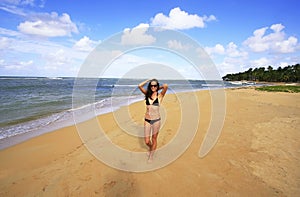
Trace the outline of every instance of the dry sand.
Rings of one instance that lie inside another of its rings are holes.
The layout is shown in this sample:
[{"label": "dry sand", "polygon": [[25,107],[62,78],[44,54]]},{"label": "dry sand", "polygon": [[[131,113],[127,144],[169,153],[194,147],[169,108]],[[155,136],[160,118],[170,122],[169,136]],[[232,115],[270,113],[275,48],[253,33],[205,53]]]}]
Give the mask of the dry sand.
[{"label": "dry sand", "polygon": [[[153,171],[139,173],[120,171],[103,164],[90,153],[81,140],[74,125],[72,126],[39,136],[17,145],[0,151],[0,196],[160,196],[300,196],[300,94],[292,93],[278,93],[260,92],[251,88],[247,89],[232,89],[226,90],[227,103],[225,123],[220,137],[215,147],[203,158],[198,158],[198,152],[210,122],[211,112],[211,99],[209,90],[197,92],[200,112],[201,116],[197,133],[189,148],[177,159],[169,165]],[[96,118],[112,141],[125,149],[137,152],[146,151],[146,147],[141,138],[133,137],[123,132],[116,123],[113,114],[109,113]],[[175,95],[166,95],[163,106],[163,111],[165,119],[158,138],[158,148],[169,143],[175,135],[180,119],[180,106]],[[123,108],[116,112],[129,111],[133,121],[142,127],[145,107],[142,101]],[[184,102],[189,102],[189,93],[185,93]],[[89,121],[82,123],[89,128]]]}]

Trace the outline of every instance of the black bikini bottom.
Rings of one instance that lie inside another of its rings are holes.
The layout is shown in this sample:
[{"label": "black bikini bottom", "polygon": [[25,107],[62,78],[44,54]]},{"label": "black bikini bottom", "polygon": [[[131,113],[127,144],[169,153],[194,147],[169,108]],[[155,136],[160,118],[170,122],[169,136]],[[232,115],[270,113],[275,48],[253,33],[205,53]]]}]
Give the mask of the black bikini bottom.
[{"label": "black bikini bottom", "polygon": [[154,120],[150,120],[145,118],[145,121],[151,124],[151,125],[155,123],[156,122],[161,120],[161,118],[156,119]]}]

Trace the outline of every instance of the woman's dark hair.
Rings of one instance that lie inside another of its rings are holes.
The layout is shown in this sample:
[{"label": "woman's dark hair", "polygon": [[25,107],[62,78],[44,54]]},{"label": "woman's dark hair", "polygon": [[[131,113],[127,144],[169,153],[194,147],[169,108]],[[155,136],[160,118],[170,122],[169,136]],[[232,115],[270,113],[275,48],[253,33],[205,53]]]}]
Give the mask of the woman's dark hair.
[{"label": "woman's dark hair", "polygon": [[157,92],[159,89],[159,83],[157,79],[152,79],[148,84],[147,89],[147,93],[145,95],[145,100],[149,99],[147,98],[153,99],[151,97],[153,93],[153,91],[151,89],[151,84],[152,82],[156,82],[157,84]]}]

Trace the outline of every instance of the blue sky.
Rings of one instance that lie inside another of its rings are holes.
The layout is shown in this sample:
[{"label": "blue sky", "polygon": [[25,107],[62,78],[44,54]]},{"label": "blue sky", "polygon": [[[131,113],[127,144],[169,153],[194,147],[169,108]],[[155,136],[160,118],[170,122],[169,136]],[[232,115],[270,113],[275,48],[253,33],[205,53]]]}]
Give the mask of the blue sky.
[{"label": "blue sky", "polygon": [[[96,1],[88,0],[84,1],[78,0],[67,1],[62,0],[0,0],[0,75],[25,76],[76,76],[80,68],[90,52],[105,40],[113,35],[129,33],[142,24],[142,27],[157,26],[181,32],[195,40],[210,56],[221,76],[230,73],[243,71],[249,68],[272,65],[274,67],[292,65],[300,62],[300,47],[299,43],[300,31],[297,21],[300,17],[299,11],[300,3],[296,0],[254,0],[250,1],[238,0],[226,0],[222,1],[212,0],[136,0],[121,1],[111,0]],[[126,60],[135,58],[135,64],[143,64],[149,62],[154,52],[152,51],[143,55],[137,53],[129,54],[117,61],[119,65],[110,70],[107,76],[114,77],[120,77],[131,68]],[[189,78],[197,78],[197,75],[193,75],[189,65],[185,65],[182,61],[178,60],[181,64],[180,73]],[[159,63],[174,64],[175,59],[166,54],[166,59]],[[182,47],[185,43],[176,43]],[[160,59],[154,58],[157,63]]]}]

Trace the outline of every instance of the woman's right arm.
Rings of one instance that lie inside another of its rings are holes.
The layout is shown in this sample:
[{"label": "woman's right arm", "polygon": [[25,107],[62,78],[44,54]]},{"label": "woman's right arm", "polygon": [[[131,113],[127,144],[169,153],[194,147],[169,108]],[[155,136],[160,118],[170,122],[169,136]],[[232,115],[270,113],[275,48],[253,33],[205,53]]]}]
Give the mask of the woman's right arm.
[{"label": "woman's right arm", "polygon": [[148,80],[150,79],[146,80],[140,83],[138,86],[140,90],[143,94],[146,94],[147,92],[148,91],[144,89],[144,85],[151,80]]}]

